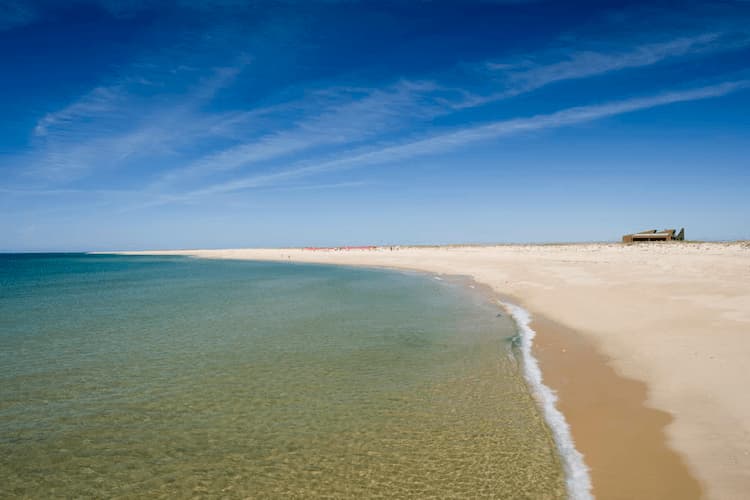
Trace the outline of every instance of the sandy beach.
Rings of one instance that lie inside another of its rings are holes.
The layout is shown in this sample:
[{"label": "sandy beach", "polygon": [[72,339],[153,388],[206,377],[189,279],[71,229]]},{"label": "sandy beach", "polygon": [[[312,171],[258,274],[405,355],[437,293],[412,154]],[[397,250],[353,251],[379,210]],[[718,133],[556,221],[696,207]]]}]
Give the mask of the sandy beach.
[{"label": "sandy beach", "polygon": [[396,247],[342,250],[252,249],[156,251],[124,253],[177,254],[214,258],[293,261],[407,269],[443,274],[468,276],[539,316],[533,324],[538,333],[535,349],[547,384],[559,393],[559,406],[570,424],[575,441],[590,469],[597,498],[687,498],[703,496],[720,499],[746,498],[750,487],[750,401],[743,393],[750,380],[746,366],[750,355],[750,243],[647,243],[634,245],[606,244]]}]

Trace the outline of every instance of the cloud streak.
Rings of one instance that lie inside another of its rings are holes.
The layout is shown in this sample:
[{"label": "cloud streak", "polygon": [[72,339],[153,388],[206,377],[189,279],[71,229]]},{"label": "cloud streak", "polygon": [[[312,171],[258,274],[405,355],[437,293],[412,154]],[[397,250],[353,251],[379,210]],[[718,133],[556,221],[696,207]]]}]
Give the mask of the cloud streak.
[{"label": "cloud streak", "polygon": [[[384,86],[361,88],[333,86],[291,101],[272,104],[264,108],[212,110],[211,104],[219,92],[235,84],[252,59],[242,54],[233,64],[210,68],[190,66],[188,57],[144,61],[108,86],[98,86],[70,104],[40,117],[32,133],[36,149],[24,159],[27,171],[46,182],[44,189],[64,186],[84,176],[146,164],[158,166],[150,177],[144,176],[146,206],[180,202],[252,188],[279,185],[295,179],[334,171],[399,161],[454,150],[468,144],[522,132],[560,127],[666,104],[723,95],[746,86],[745,80],[678,92],[572,108],[531,117],[511,119],[430,135],[409,142],[393,143],[398,133],[428,133],[434,119],[529,92],[556,82],[588,78],[630,68],[647,67],[669,59],[748,46],[748,34],[705,33],[613,52],[570,51],[559,61],[538,63],[551,57],[550,52],[506,64],[488,63],[478,86],[505,85],[502,91],[480,95],[435,81],[402,79]],[[451,103],[444,96],[458,93],[465,97]],[[304,153],[308,158],[323,157],[323,161],[297,160]],[[366,146],[376,141],[388,145],[372,149]],[[265,169],[261,174],[245,175],[249,169]],[[289,168],[279,168],[283,160]]]},{"label": "cloud streak", "polygon": [[495,139],[519,133],[563,127],[671,104],[719,97],[750,87],[750,80],[737,80],[714,85],[595,105],[575,107],[548,114],[500,121],[433,136],[418,140],[318,163],[306,164],[267,174],[249,176],[217,184],[181,195],[163,197],[152,204],[160,204],[183,201],[205,196],[274,185],[292,180],[333,171],[404,161],[411,158],[448,152],[477,142]]},{"label": "cloud streak", "polygon": [[122,88],[114,87],[97,87],[87,94],[64,108],[47,114],[38,121],[34,129],[34,135],[40,137],[47,136],[50,131],[63,130],[68,129],[82,121],[94,119],[101,120],[107,114],[117,110],[122,99]]},{"label": "cloud streak", "polygon": [[[402,81],[388,88],[367,90],[365,95],[337,105],[317,115],[310,115],[290,129],[279,131],[214,152],[189,164],[166,173],[151,187],[156,189],[188,183],[198,178],[246,168],[253,165],[289,157],[297,153],[326,146],[350,146],[355,142],[374,137],[387,130],[396,131],[403,126],[445,115],[462,109],[479,107],[488,103],[517,96],[556,82],[592,77],[626,69],[650,66],[668,59],[717,51],[728,50],[748,45],[750,39],[745,33],[735,37],[722,33],[706,33],[690,37],[680,37],[664,42],[643,44],[629,50],[610,53],[587,51],[571,51],[561,60],[546,64],[535,63],[534,59],[550,58],[549,54],[523,58],[521,62],[510,64],[486,63],[495,82],[499,78],[507,88],[499,92],[479,95],[459,89],[446,88],[438,83]],[[454,93],[463,96],[457,101],[450,101],[440,95]]]},{"label": "cloud streak", "polygon": [[225,116],[220,113],[199,113],[200,109],[212,100],[216,94],[233,83],[237,77],[252,60],[244,55],[235,59],[233,64],[201,71],[190,71],[190,77],[196,80],[183,94],[172,95],[160,88],[160,81],[173,74],[169,69],[118,78],[112,85],[97,87],[61,109],[48,113],[38,120],[33,130],[34,150],[15,162],[22,165],[25,176],[41,179],[49,183],[65,183],[96,172],[120,167],[135,159],[170,155],[180,148],[207,137],[212,129],[217,129]]},{"label": "cloud streak", "polygon": [[485,64],[491,75],[499,79],[507,89],[482,96],[471,96],[456,105],[457,108],[475,107],[495,101],[505,99],[533,91],[557,82],[595,77],[623,70],[651,66],[671,59],[739,49],[750,45],[750,36],[746,33],[705,33],[689,37],[681,37],[662,42],[643,44],[630,49],[612,52],[582,51],[568,50],[561,60],[544,64],[534,60],[551,56],[540,55],[522,58],[521,62],[507,63],[490,62]]},{"label": "cloud streak", "polygon": [[361,96],[348,99],[300,121],[290,129],[265,135],[254,140],[241,143],[202,158],[186,166],[165,174],[159,184],[172,183],[233,170],[256,163],[287,156],[316,147],[349,144],[387,132],[397,130],[416,119],[435,115],[438,106],[425,98],[437,88],[433,83],[401,81],[389,88],[360,90]]}]

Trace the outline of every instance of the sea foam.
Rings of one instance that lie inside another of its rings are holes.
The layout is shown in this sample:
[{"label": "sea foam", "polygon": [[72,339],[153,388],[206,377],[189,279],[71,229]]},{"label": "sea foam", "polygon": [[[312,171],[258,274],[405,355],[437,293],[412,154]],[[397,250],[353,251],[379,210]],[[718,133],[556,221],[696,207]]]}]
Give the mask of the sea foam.
[{"label": "sea foam", "polygon": [[563,415],[555,406],[557,397],[553,390],[543,383],[541,370],[537,361],[532,352],[532,345],[536,332],[530,327],[531,317],[530,313],[521,307],[511,303],[501,301],[500,304],[506,308],[510,313],[520,329],[520,346],[523,358],[524,374],[534,396],[540,403],[544,417],[551,430],[561,458],[566,478],[566,485],[569,498],[573,500],[585,500],[594,499],[591,490],[591,482],[588,469],[584,462],[583,456],[575,447],[569,426]]}]

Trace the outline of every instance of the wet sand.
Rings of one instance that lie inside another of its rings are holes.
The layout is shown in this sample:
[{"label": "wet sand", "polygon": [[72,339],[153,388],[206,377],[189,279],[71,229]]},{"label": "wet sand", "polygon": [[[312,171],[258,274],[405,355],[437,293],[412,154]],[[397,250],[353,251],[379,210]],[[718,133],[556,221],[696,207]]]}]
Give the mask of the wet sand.
[{"label": "wet sand", "polygon": [[670,414],[646,406],[647,388],[645,383],[620,376],[582,335],[535,314],[531,326],[537,333],[534,343],[534,353],[542,367],[545,383],[558,394],[557,406],[567,419],[577,448],[583,454],[590,469],[594,497],[601,499],[696,499],[701,497],[701,488],[682,458],[666,442],[665,428],[673,419]]}]

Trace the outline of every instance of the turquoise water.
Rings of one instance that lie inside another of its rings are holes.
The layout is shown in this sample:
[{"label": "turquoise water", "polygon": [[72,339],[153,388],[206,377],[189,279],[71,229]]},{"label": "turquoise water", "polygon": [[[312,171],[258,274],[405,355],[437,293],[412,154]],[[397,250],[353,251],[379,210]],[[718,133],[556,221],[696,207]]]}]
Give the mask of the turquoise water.
[{"label": "turquoise water", "polygon": [[439,497],[560,498],[566,496],[561,468],[551,436],[526,388],[513,349],[514,324],[484,298],[460,285],[415,274],[326,266],[203,260],[185,258],[58,254],[54,255],[0,255],[0,497],[179,497],[256,498]]}]

